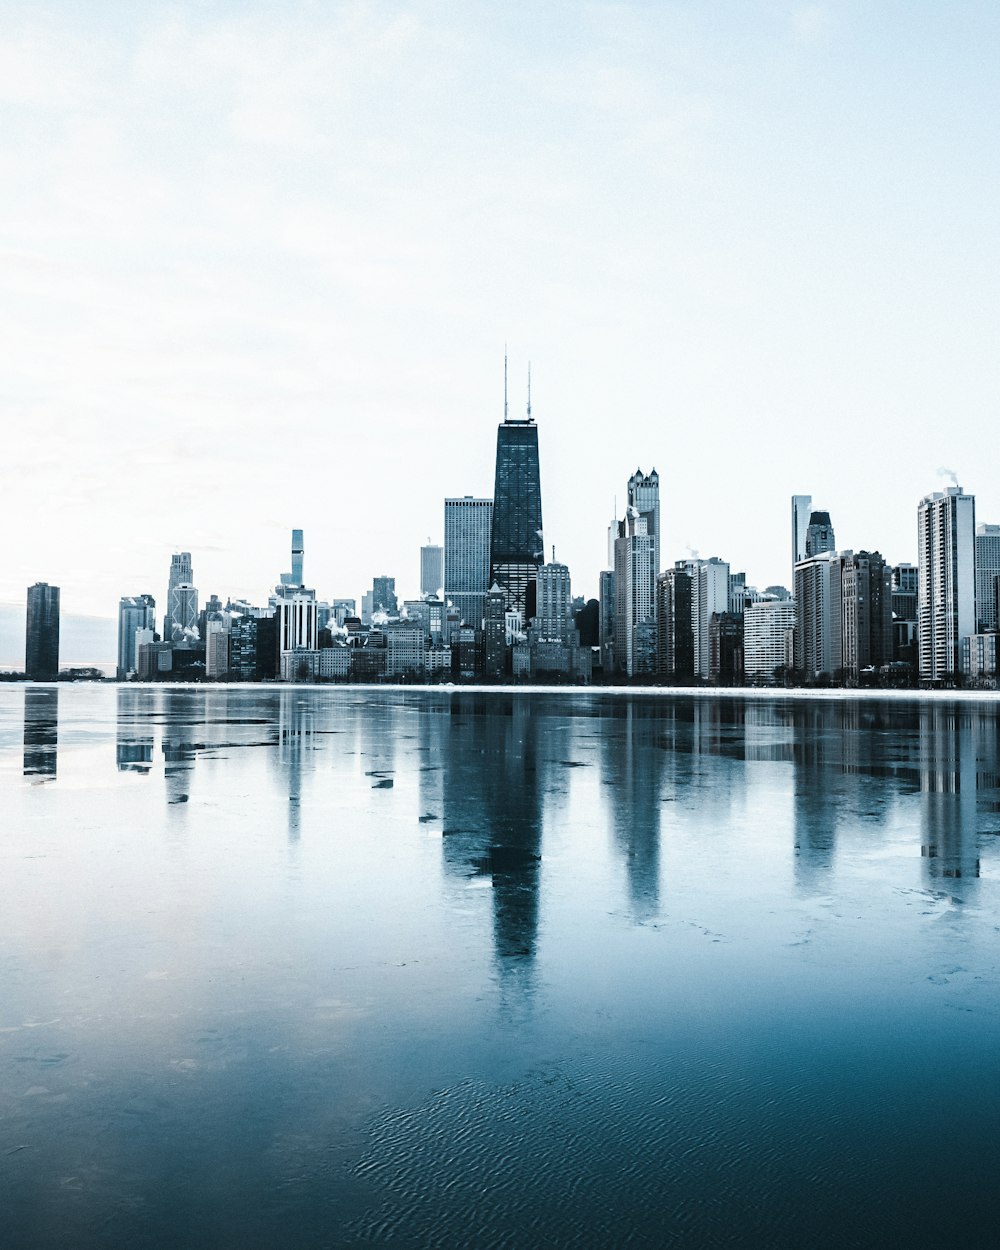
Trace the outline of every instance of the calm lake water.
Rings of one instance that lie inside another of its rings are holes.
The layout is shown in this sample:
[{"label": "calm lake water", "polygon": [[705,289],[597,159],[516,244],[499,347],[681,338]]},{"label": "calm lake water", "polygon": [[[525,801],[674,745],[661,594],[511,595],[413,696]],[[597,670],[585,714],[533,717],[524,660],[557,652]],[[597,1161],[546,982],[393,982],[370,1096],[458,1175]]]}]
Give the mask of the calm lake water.
[{"label": "calm lake water", "polygon": [[0,1243],[5,1247],[257,1247],[994,1246],[1000,1243],[1000,768],[997,710],[985,704],[307,689],[186,689],[0,686],[2,917],[0,932]]}]

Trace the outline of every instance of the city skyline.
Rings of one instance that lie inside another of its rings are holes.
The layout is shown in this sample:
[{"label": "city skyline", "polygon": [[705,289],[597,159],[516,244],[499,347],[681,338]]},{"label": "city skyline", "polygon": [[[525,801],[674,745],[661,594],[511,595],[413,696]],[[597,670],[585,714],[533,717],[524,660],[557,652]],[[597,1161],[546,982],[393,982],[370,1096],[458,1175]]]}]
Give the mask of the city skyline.
[{"label": "city skyline", "polygon": [[[64,611],[111,617],[123,586],[149,590],[164,551],[194,551],[200,585],[253,599],[266,569],[285,565],[286,531],[295,524],[311,534],[311,581],[331,593],[357,593],[382,569],[415,588],[415,539],[440,536],[440,498],[492,491],[491,431],[501,416],[501,348],[510,340],[511,412],[523,411],[529,357],[545,482],[545,530],[582,592],[596,594],[606,522],[635,464],[657,465],[663,509],[661,566],[690,548],[725,558],[760,584],[787,581],[787,497],[806,490],[838,519],[840,543],[859,550],[876,539],[889,561],[916,559],[911,502],[936,487],[938,466],[955,468],[986,521],[1000,520],[1000,498],[970,457],[987,441],[996,407],[994,255],[1000,250],[990,124],[999,104],[992,62],[1000,14],[973,4],[883,14],[827,5],[557,6],[519,16],[475,3],[453,11],[262,5],[251,17],[226,7],[90,11],[47,3],[11,7],[0,44],[7,115],[0,156],[10,174],[5,205],[5,449],[0,523],[10,542],[0,574],[0,602],[17,603],[38,576],[62,587]],[[763,490],[775,507],[741,512]]]}]

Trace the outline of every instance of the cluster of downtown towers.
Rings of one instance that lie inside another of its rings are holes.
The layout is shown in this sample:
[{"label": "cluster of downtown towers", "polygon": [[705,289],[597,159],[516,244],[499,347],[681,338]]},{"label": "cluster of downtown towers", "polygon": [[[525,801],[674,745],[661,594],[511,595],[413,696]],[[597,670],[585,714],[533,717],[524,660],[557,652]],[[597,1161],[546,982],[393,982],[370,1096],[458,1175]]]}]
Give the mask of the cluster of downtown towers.
[{"label": "cluster of downtown towers", "polygon": [[[811,496],[795,495],[791,502],[792,590],[776,585],[759,591],[720,557],[683,559],[661,573],[659,475],[638,470],[628,481],[626,516],[613,521],[608,533],[609,568],[601,573],[599,600],[572,599],[569,568],[544,557],[538,430],[529,406],[525,417],[506,416],[498,428],[494,498],[450,497],[444,502],[444,546],[421,547],[421,598],[398,604],[393,577],[376,577],[357,614],[355,599],[320,600],[303,582],[303,531],[292,530],[292,563],[264,607],[211,597],[200,607],[189,552],[173,555],[162,634],[157,632],[155,600],[148,593],[120,599],[118,679],[449,680],[631,680],[677,684],[866,683],[995,684],[1000,564],[1000,525],[975,525],[975,500],[957,485],[925,497],[918,506],[918,564],[889,565],[878,551],[837,551],[829,513],[813,510]],[[28,591],[27,677],[51,680],[58,672],[58,588],[41,583]]]}]

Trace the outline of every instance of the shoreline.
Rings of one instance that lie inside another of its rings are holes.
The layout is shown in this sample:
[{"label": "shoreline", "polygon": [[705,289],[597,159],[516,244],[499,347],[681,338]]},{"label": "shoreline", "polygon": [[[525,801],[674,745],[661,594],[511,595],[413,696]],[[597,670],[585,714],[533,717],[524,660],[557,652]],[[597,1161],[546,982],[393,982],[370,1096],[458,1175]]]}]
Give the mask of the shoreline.
[{"label": "shoreline", "polygon": [[168,690],[203,691],[207,692],[289,690],[314,693],[384,692],[399,693],[470,694],[576,696],[614,699],[618,698],[777,701],[781,700],[818,701],[989,703],[1000,705],[1000,690],[973,690],[820,689],[748,687],[652,687],[648,686],[520,685],[348,683],[242,682],[74,682],[70,681],[46,682],[0,682],[0,689],[57,689],[88,688],[163,691]]}]

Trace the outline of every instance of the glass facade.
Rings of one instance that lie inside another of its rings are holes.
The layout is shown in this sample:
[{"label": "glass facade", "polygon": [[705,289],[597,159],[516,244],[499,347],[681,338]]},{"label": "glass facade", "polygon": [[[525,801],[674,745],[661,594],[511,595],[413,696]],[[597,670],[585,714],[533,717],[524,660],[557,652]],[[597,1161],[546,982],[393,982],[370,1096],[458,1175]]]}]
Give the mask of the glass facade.
[{"label": "glass facade", "polygon": [[498,429],[494,502],[492,524],[490,583],[496,582],[505,592],[507,609],[520,612],[523,621],[526,615],[529,583],[535,579],[544,559],[537,425],[531,420],[510,420],[501,424]]}]

